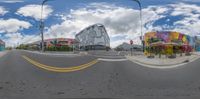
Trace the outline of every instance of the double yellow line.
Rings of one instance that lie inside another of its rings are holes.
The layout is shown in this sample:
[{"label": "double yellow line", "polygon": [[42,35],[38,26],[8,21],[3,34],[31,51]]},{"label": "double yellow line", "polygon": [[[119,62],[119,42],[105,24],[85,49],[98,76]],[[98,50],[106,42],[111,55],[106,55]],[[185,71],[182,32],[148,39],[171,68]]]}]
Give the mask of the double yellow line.
[{"label": "double yellow line", "polygon": [[22,57],[29,62],[34,65],[38,67],[49,71],[56,72],[70,72],[82,70],[91,66],[97,63],[99,61],[97,59],[85,64],[79,66],[75,66],[63,68],[58,67],[54,66],[50,66],[43,64],[40,63],[35,61],[24,55]]}]

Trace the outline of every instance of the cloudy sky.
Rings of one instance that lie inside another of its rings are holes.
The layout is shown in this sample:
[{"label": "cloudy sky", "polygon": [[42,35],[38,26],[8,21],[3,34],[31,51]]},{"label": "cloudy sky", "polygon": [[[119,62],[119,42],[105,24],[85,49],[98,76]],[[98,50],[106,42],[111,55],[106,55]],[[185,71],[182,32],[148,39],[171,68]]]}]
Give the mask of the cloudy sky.
[{"label": "cloudy sky", "polygon": [[[139,10],[137,3],[130,0],[51,0],[45,4],[44,8],[45,30],[45,39],[50,38],[57,38],[61,37],[68,38],[73,38],[80,31],[86,27],[93,24],[98,23],[104,24],[106,28],[111,40],[111,46],[114,47],[124,42],[128,42],[131,38],[135,43],[140,44],[139,36],[141,35],[140,31]],[[141,0],[142,5],[143,23],[143,32],[156,31],[176,31],[180,32],[194,36],[200,34],[200,0]],[[39,22],[40,18],[41,8],[40,3],[41,5],[42,0],[0,0],[0,39],[4,40],[7,46],[16,46],[23,43],[30,43],[34,41],[40,40]]]}]

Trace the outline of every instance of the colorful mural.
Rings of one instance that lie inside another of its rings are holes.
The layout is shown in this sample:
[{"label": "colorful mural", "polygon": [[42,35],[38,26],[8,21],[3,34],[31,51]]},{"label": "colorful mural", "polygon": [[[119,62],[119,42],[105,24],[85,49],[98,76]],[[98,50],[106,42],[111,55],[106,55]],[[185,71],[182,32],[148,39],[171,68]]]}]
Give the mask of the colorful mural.
[{"label": "colorful mural", "polygon": [[[52,49],[50,48],[55,48],[55,47],[59,49],[70,48],[74,47],[74,44],[78,43],[75,39],[69,38],[55,38],[51,39],[45,39],[44,41],[44,45],[46,49],[50,49],[48,48]],[[27,44],[28,48],[28,49],[35,50],[40,50],[41,46],[41,41],[37,41],[29,44]]]},{"label": "colorful mural", "polygon": [[149,32],[147,33],[146,33],[144,37],[145,41],[145,54],[153,53],[158,54],[158,53],[165,54],[171,54],[169,55],[176,53],[185,52],[189,52],[193,51],[194,45],[195,45],[195,41],[193,37],[191,37],[188,35],[183,34],[178,32]]},{"label": "colorful mural", "polygon": [[[59,46],[72,46],[72,45],[75,41],[75,39],[67,38],[55,38],[53,39],[48,39],[44,40],[45,45],[46,47]],[[41,41],[36,41],[38,42],[34,42],[28,45],[35,45],[40,46],[41,44],[40,45]]]},{"label": "colorful mural", "polygon": [[66,38],[57,38],[55,39],[49,39],[45,40],[45,43],[46,47],[57,46],[72,46],[72,45],[75,40],[74,39]]},{"label": "colorful mural", "polygon": [[0,51],[6,50],[5,49],[5,41],[4,43],[1,39],[0,42]]}]

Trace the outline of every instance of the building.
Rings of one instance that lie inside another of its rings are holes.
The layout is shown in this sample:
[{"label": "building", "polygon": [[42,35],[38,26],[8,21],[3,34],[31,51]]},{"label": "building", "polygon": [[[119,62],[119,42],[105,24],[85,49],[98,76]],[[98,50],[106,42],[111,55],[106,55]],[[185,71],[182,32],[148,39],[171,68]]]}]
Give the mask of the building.
[{"label": "building", "polygon": [[142,51],[142,45],[138,45],[134,44],[132,45],[125,42],[124,43],[116,47],[115,50],[120,51],[131,51],[131,49],[134,51]]},{"label": "building", "polygon": [[194,50],[195,42],[194,37],[177,32],[172,32],[168,31],[166,32],[150,32],[146,33],[144,37],[145,43],[145,54],[148,55],[153,53],[154,54],[161,54],[172,55],[178,53],[186,53],[190,52]]},{"label": "building", "polygon": [[110,39],[105,28],[102,24],[95,24],[93,25],[92,25],[84,29],[75,36],[75,38],[79,43],[76,47],[81,50],[105,50],[110,48]]},{"label": "building", "polygon": [[1,39],[0,42],[0,51],[6,50],[5,49],[5,41],[4,43]]},{"label": "building", "polygon": [[196,51],[200,51],[200,36],[198,35],[199,36],[195,36],[195,49]]},{"label": "building", "polygon": [[[55,38],[51,39],[48,39],[44,40],[44,45],[46,49],[52,47],[61,47],[65,46],[69,47],[73,47],[73,44],[77,43],[76,42],[76,40],[75,39],[67,38]],[[41,41],[38,41],[28,44],[29,49],[39,50],[41,47]]]}]

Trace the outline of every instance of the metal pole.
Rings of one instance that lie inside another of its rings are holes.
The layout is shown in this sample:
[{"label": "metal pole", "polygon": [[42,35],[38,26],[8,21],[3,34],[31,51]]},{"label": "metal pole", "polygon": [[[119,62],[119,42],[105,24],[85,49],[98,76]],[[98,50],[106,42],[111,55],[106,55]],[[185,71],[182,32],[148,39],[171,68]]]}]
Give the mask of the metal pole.
[{"label": "metal pole", "polygon": [[43,1],[41,8],[41,18],[40,22],[41,22],[40,26],[41,34],[41,41],[42,39],[41,44],[41,48],[42,46],[41,51],[44,52],[44,37],[43,30],[44,32],[44,27],[43,14],[43,7],[44,3]]},{"label": "metal pole", "polygon": [[138,3],[140,10],[140,20],[141,28],[140,26],[141,30],[141,41],[143,48],[143,53],[144,51],[144,43],[143,39],[144,41],[143,36],[143,23],[142,12],[142,8],[140,0],[132,0]]},{"label": "metal pole", "polygon": [[131,56],[133,56],[133,54],[132,50],[133,50],[131,45]]},{"label": "metal pole", "polygon": [[[42,44],[41,44],[42,45],[42,52],[44,52],[45,51],[45,48],[44,48],[44,20],[43,20],[43,7],[45,3],[48,1],[50,1],[50,0],[43,0],[42,4],[41,4],[41,19],[40,22],[41,24],[40,24],[40,30],[41,30],[41,39],[42,39],[42,42],[41,42]],[[52,0],[51,0],[52,1]]]},{"label": "metal pole", "polygon": [[145,47],[144,43],[143,32],[143,23],[142,12],[142,8],[140,3],[140,16],[141,28],[141,41],[143,48],[143,53],[144,51],[144,47]]},{"label": "metal pole", "polygon": [[73,50],[73,54],[74,52],[74,42],[72,46]]}]

